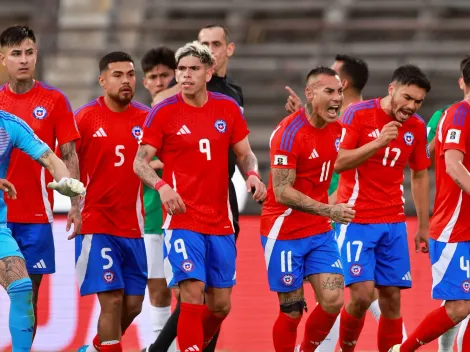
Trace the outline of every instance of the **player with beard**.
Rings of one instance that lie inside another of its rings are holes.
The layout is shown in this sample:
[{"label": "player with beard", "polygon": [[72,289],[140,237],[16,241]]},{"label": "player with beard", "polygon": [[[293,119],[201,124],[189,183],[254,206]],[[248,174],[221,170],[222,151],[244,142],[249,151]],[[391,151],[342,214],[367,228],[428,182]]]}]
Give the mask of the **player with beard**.
[{"label": "player with beard", "polygon": [[379,321],[378,344],[379,352],[387,352],[390,347],[402,341],[402,320],[400,310],[400,289],[411,288],[410,262],[402,192],[405,164],[410,164],[412,193],[417,212],[419,228],[415,238],[416,251],[420,251],[420,244],[425,243],[422,252],[428,252],[429,208],[429,178],[427,169],[430,163],[426,142],[426,127],[424,122],[415,112],[420,108],[427,93],[431,89],[429,79],[417,66],[405,65],[395,70],[388,88],[389,95],[385,98],[369,100],[350,106],[342,116],[343,129],[341,146],[334,170],[341,173],[338,191],[338,201],[354,205],[357,214],[351,224],[338,226],[336,230],[345,276],[345,283],[350,289],[351,298],[341,313],[339,342],[343,352],[354,351],[358,339],[363,326],[366,312],[372,302],[375,286],[379,292],[379,304],[382,314]]},{"label": "player with beard", "polygon": [[133,60],[128,54],[121,52],[111,52],[101,59],[99,65],[100,74],[99,83],[103,89],[104,95],[78,109],[75,114],[79,130],[82,137],[81,142],[77,147],[80,162],[81,178],[86,182],[88,191],[84,200],[82,234],[76,237],[76,270],[81,295],[97,294],[101,309],[98,325],[98,333],[91,346],[83,346],[80,351],[120,352],[122,348],[120,341],[123,333],[141,311],[147,280],[147,263],[143,234],[144,218],[141,183],[133,170],[133,162],[142,134],[142,127],[149,109],[144,105],[132,101],[136,85],[136,80]]}]

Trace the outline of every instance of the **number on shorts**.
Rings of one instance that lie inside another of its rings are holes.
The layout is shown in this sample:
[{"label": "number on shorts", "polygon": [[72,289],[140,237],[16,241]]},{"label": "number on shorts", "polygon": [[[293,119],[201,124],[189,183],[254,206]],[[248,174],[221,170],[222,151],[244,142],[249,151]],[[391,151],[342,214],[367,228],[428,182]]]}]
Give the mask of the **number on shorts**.
[{"label": "number on shorts", "polygon": [[465,259],[464,256],[461,256],[460,259],[460,266],[461,270],[465,271],[467,275],[467,278],[470,278],[470,261]]},{"label": "number on shorts", "polygon": [[355,262],[359,261],[363,245],[363,242],[361,241],[353,241],[352,243],[348,241],[346,245],[347,255],[347,261],[350,262],[352,261],[351,252],[351,245],[356,246],[357,246],[356,254],[355,255],[354,262]]},{"label": "number on shorts", "polygon": [[184,241],[181,239],[176,239],[174,243],[175,251],[176,253],[180,253],[183,254],[184,261],[188,259],[187,250],[186,252]]},{"label": "number on shorts", "polygon": [[201,139],[199,142],[199,144],[200,152],[206,154],[207,160],[211,160],[211,152],[210,143],[208,139]]},{"label": "number on shorts", "polygon": [[115,162],[114,165],[116,167],[122,166],[124,163],[124,159],[125,161],[124,154],[120,151],[125,149],[126,148],[122,145],[117,145],[115,149],[116,156],[119,157],[119,161]]},{"label": "number on shorts", "polygon": [[107,260],[108,262],[107,264],[103,265],[103,269],[106,270],[111,268],[113,264],[113,260],[111,256],[106,253],[112,251],[110,248],[106,247],[107,248],[102,248],[101,253],[102,258]]},{"label": "number on shorts", "polygon": [[287,263],[287,272],[292,272],[292,251],[288,251],[286,257],[286,251],[282,251],[281,254],[281,272],[286,272],[286,261]]}]

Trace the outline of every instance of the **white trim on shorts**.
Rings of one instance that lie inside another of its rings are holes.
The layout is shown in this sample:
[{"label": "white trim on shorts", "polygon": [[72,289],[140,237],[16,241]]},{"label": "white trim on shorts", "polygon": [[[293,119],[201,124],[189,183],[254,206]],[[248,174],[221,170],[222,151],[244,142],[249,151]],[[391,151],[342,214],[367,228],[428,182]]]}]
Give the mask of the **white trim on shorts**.
[{"label": "white trim on shorts", "polygon": [[163,252],[164,236],[157,234],[144,234],[144,239],[147,258],[148,272],[148,279],[165,279]]}]

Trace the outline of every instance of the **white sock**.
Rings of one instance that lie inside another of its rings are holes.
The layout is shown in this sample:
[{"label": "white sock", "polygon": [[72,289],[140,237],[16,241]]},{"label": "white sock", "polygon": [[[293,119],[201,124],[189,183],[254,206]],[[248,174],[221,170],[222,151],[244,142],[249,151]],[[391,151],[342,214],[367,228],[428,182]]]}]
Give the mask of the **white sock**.
[{"label": "white sock", "polygon": [[339,314],[336,320],[327,337],[322,341],[320,345],[316,350],[318,352],[328,352],[335,351],[335,349],[337,342],[339,338],[339,332],[340,316]]},{"label": "white sock", "polygon": [[380,318],[381,312],[378,301],[378,299],[372,302],[369,308],[369,310],[372,314],[376,321],[378,322]]},{"label": "white sock", "polygon": [[102,345],[114,345],[119,344],[119,341],[117,340],[112,340],[108,341],[105,341],[100,344]]},{"label": "white sock", "polygon": [[456,335],[458,334],[460,324],[457,324],[457,325],[450,329],[438,338],[438,352],[453,352],[453,347]]},{"label": "white sock", "polygon": [[469,316],[468,316],[459,324],[460,326],[457,339],[457,346],[458,352],[462,352],[463,351],[462,348],[463,338],[466,330],[468,326],[469,320]]},{"label": "white sock", "polygon": [[[152,329],[155,334],[155,339],[157,339],[164,326],[171,315],[171,306],[163,307],[157,307],[151,306],[151,310],[150,313]],[[173,342],[167,352],[176,352],[176,341]]]},{"label": "white sock", "polygon": [[98,352],[100,351],[96,350],[92,342],[91,344],[89,344],[86,350],[86,352]]}]

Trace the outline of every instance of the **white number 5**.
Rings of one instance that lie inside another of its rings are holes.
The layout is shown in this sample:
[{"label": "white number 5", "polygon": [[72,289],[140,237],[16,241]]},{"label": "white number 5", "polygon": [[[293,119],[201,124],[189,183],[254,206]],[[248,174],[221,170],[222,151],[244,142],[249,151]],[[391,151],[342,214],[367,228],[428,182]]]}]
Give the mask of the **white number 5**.
[{"label": "white number 5", "polygon": [[113,251],[109,248],[102,248],[101,253],[102,258],[107,260],[108,262],[108,264],[103,265],[103,269],[106,270],[112,267],[113,265],[113,260],[111,256],[106,253]]},{"label": "white number 5", "polygon": [[201,139],[199,142],[199,144],[200,152],[206,154],[207,160],[211,160],[211,152],[210,143],[208,139]]},{"label": "white number 5", "polygon": [[120,157],[119,158],[119,161],[115,162],[114,165],[116,167],[122,166],[124,163],[124,154],[120,151],[125,149],[126,148],[122,145],[117,145],[115,149],[116,156]]}]

